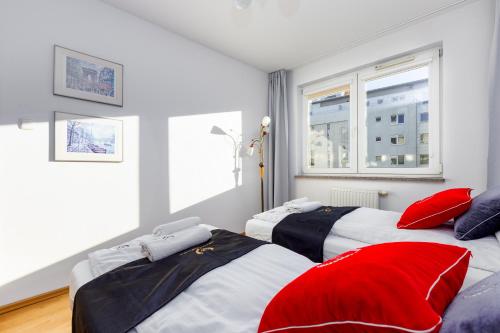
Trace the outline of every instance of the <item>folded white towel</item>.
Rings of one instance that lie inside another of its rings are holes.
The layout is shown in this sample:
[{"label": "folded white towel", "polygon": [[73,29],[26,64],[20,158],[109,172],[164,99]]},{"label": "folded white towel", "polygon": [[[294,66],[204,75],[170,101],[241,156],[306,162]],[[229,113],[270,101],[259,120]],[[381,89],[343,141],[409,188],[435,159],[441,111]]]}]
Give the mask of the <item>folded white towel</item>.
[{"label": "folded white towel", "polygon": [[140,245],[141,241],[150,241],[159,238],[152,235],[145,235],[111,248],[98,250],[88,254],[88,258],[92,273],[95,278],[118,267],[128,263],[145,257],[142,253],[142,249]]},{"label": "folded white towel", "polygon": [[313,211],[323,206],[324,205],[320,202],[316,201],[311,201],[313,202],[307,202],[292,204],[287,207],[294,209],[295,209],[302,213],[305,213]]},{"label": "folded white towel", "polygon": [[273,223],[277,223],[279,222],[287,216],[293,213],[297,213],[301,211],[294,208],[292,208],[288,206],[280,206],[273,209],[260,213],[253,215],[253,218]]},{"label": "folded white towel", "polygon": [[153,234],[159,236],[172,234],[183,229],[185,229],[201,224],[201,217],[189,217],[183,219],[168,223],[157,226],[153,231]]},{"label": "folded white towel", "polygon": [[212,236],[211,232],[206,228],[201,226],[193,226],[168,235],[164,235],[159,239],[141,242],[142,252],[149,260],[153,262],[164,258],[199,244],[201,244],[209,240]]},{"label": "folded white towel", "polygon": [[294,204],[304,203],[309,201],[310,200],[306,197],[301,197],[303,198],[299,198],[292,200],[288,201],[283,204],[283,206],[288,206]]}]

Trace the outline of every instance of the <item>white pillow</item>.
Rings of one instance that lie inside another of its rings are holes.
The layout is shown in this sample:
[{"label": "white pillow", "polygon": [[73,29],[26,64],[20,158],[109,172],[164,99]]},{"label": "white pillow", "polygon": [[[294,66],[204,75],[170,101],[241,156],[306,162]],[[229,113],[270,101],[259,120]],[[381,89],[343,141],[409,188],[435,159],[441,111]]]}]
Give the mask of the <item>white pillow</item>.
[{"label": "white pillow", "polygon": [[495,234],[498,241],[500,242],[500,231],[497,231]]}]

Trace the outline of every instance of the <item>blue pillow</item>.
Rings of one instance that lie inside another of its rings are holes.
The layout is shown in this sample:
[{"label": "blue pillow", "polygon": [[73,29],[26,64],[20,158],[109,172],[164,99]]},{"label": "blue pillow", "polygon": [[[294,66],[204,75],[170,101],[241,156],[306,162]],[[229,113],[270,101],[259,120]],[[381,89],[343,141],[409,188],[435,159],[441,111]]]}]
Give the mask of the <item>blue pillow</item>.
[{"label": "blue pillow", "polygon": [[470,209],[465,213],[457,218],[456,218],[454,227],[455,233],[455,237],[460,240],[471,240],[480,238],[495,234],[495,232],[500,230],[500,186],[486,191],[474,198]]},{"label": "blue pillow", "polygon": [[448,307],[444,315],[442,328],[439,333],[496,333],[500,332],[500,271],[493,275],[477,283],[458,294]]}]

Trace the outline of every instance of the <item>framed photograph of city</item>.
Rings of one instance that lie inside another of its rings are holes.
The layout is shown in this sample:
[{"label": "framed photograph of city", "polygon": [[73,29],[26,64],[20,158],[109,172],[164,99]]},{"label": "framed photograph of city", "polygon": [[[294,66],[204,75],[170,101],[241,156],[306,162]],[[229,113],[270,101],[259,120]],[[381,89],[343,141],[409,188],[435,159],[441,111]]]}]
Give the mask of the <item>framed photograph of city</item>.
[{"label": "framed photograph of city", "polygon": [[53,94],[58,95],[123,107],[123,65],[54,45],[54,75]]},{"label": "framed photograph of city", "polygon": [[79,161],[102,162],[122,162],[123,134],[122,121],[113,119],[89,116],[59,112],[55,112],[55,133],[54,137],[55,147],[55,161]]}]

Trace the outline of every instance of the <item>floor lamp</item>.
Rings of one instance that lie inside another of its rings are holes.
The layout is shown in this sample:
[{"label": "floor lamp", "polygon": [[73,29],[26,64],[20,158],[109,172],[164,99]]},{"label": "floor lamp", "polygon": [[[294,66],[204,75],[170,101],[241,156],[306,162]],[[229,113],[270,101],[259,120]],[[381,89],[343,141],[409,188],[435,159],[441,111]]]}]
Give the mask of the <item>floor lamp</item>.
[{"label": "floor lamp", "polygon": [[271,118],[269,116],[265,116],[261,121],[260,128],[259,137],[252,139],[248,148],[247,153],[249,156],[253,156],[255,146],[258,146],[258,150],[260,161],[259,160],[260,180],[261,205],[261,211],[264,211],[264,151],[264,141],[265,137],[269,132],[269,126],[271,122]]}]

